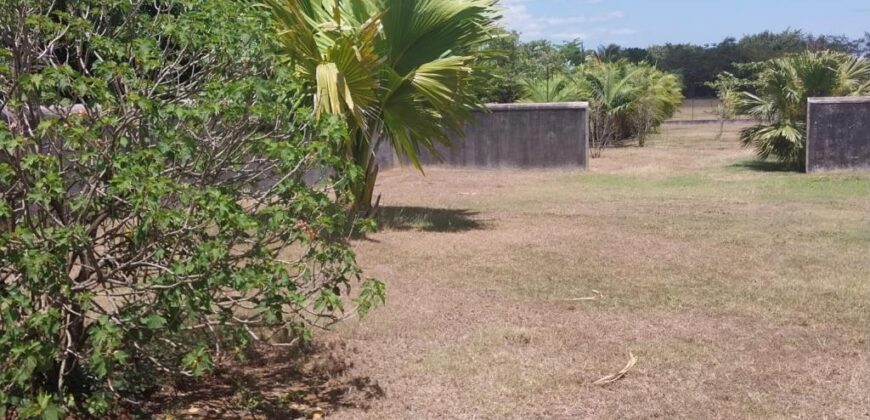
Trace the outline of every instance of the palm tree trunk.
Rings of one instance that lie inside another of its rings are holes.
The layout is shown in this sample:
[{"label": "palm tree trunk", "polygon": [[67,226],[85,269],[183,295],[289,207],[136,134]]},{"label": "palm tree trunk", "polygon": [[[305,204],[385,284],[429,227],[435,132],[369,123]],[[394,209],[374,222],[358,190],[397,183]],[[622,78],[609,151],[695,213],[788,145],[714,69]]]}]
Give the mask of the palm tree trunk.
[{"label": "palm tree trunk", "polygon": [[365,217],[369,217],[376,210],[373,206],[373,196],[379,170],[379,165],[373,160],[373,161],[366,170],[364,181],[361,185],[359,193],[355,199],[355,207],[354,212]]},{"label": "palm tree trunk", "polygon": [[353,159],[364,171],[364,176],[353,188],[353,203],[351,211],[354,215],[360,215],[367,218],[373,214],[373,203],[374,189],[376,184],[379,168],[377,160],[377,153],[380,143],[381,135],[378,134],[381,130],[380,126],[373,132],[377,134],[370,136],[364,135],[362,131],[358,131],[354,136]]}]

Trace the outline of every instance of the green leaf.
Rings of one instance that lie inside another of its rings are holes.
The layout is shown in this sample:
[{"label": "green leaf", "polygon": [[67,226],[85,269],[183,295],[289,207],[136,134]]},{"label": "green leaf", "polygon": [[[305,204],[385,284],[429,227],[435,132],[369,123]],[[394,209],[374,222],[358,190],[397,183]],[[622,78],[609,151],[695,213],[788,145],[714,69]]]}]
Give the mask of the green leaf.
[{"label": "green leaf", "polygon": [[155,314],[151,315],[145,317],[141,319],[142,324],[148,328],[154,330],[164,328],[167,324],[167,320],[161,316]]},{"label": "green leaf", "polygon": [[61,408],[53,404],[43,409],[42,416],[43,420],[58,420],[61,416],[62,412]]}]

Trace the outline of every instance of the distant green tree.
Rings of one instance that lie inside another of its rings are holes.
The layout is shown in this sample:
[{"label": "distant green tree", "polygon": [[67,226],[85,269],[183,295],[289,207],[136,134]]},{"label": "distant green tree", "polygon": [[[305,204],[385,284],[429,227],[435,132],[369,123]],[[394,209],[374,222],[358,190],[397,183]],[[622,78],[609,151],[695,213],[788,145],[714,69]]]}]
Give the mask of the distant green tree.
[{"label": "distant green tree", "polygon": [[710,59],[711,55],[709,49],[702,46],[689,44],[666,44],[664,45],[651,47],[649,51],[652,61],[656,66],[664,71],[676,74],[680,77],[683,83],[685,96],[690,97],[704,96],[707,90],[704,83],[715,78],[716,74],[720,71],[716,62]]},{"label": "distant green tree", "polygon": [[575,40],[567,41],[559,46],[560,54],[569,65],[574,66],[578,66],[586,62],[588,52],[585,48],[584,43],[578,39],[573,39]]},{"label": "distant green tree", "polygon": [[623,48],[621,53],[621,57],[632,63],[638,64],[645,62],[652,62],[651,57],[648,49],[644,48],[637,48],[634,47],[630,48]]},{"label": "distant green tree", "polygon": [[852,53],[859,56],[864,57],[870,58],[870,32],[865,32],[864,36],[860,38],[853,41],[852,48]]},{"label": "distant green tree", "polygon": [[524,62],[519,33],[500,30],[495,32],[491,38],[482,44],[473,52],[478,58],[470,87],[474,91],[474,95],[483,103],[512,103],[518,101],[523,93],[522,79],[527,72]]},{"label": "distant green tree", "polygon": [[816,36],[811,34],[805,36],[805,41],[808,51],[832,51],[846,53],[852,53],[859,54],[856,50],[856,44],[859,40],[852,40],[848,37],[844,35],[820,35]]},{"label": "distant green tree", "polygon": [[522,94],[521,80],[533,80],[571,73],[572,69],[586,62],[587,57],[591,56],[606,62],[625,60],[636,64],[646,62],[651,63],[664,72],[678,74],[683,84],[683,94],[688,97],[711,97],[716,95],[716,90],[709,85],[721,72],[729,72],[739,77],[743,76],[741,65],[806,51],[828,50],[851,53],[859,56],[870,55],[870,32],[863,39],[853,40],[841,35],[815,35],[796,30],[788,30],[781,32],[765,32],[745,36],[740,39],[729,37],[716,44],[703,45],[689,44],[668,44],[652,46],[648,48],[628,48],[615,44],[603,45],[593,50],[586,50],[578,39],[560,44],[539,40],[522,43],[518,34],[490,43],[488,49],[495,51],[499,49],[510,52],[496,61],[485,61],[493,64],[487,72],[480,72],[476,85],[489,102],[496,97],[500,102],[517,100]]},{"label": "distant green tree", "polygon": [[718,44],[708,45],[680,44],[666,44],[649,48],[650,60],[662,70],[679,74],[684,82],[684,94],[689,97],[702,97],[713,96],[716,92],[707,84],[716,80],[717,75],[724,72],[740,75],[740,64],[760,62],[787,55],[808,51],[830,50],[844,52],[859,53],[859,41],[851,41],[845,36],[822,35],[816,36],[796,30],[787,30],[779,33],[769,31],[745,36],[738,40],[734,38],[727,38]]},{"label": "distant green tree", "polygon": [[545,79],[552,79],[565,72],[569,69],[570,63],[561,53],[561,49],[549,41],[542,40],[524,43],[521,48],[523,52],[522,62],[523,66],[523,72],[526,77],[533,77]]},{"label": "distant green tree", "polygon": [[571,73],[572,69],[585,62],[587,53],[580,41],[569,41],[559,45],[545,40],[522,42],[516,32],[499,31],[474,53],[478,58],[475,67],[474,80],[471,84],[476,96],[485,102],[513,103],[527,95],[528,82],[536,83],[542,80],[545,86],[549,80],[554,80]]},{"label": "distant green tree", "polygon": [[808,49],[806,37],[801,31],[789,29],[779,33],[768,31],[746,36],[739,40],[737,44],[739,54],[735,62],[748,63],[765,61],[783,56],[789,54],[793,54],[802,52]]}]

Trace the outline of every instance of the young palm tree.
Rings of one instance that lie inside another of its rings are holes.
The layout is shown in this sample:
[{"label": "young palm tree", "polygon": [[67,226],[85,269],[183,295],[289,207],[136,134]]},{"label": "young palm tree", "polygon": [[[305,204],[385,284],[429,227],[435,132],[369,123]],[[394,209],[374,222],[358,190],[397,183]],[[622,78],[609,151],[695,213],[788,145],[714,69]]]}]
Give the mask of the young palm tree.
[{"label": "young palm tree", "polygon": [[580,93],[575,83],[561,74],[548,79],[525,80],[523,83],[524,94],[520,102],[535,103],[568,102],[580,100]]},{"label": "young palm tree", "polygon": [[266,0],[273,12],[284,49],[298,73],[315,88],[315,111],[318,115],[331,114],[343,117],[351,128],[346,154],[364,170],[364,176],[355,189],[354,210],[366,211],[371,208],[372,194],[378,171],[375,155],[381,142],[388,142],[396,151],[420,169],[419,153],[426,148],[436,154],[435,145],[449,143],[450,134],[461,131],[463,122],[470,118],[470,111],[481,106],[466,86],[470,79],[474,58],[458,52],[472,50],[487,39],[495,28],[496,13],[494,0]]},{"label": "young palm tree", "polygon": [[738,112],[755,118],[763,122],[741,132],[741,139],[745,145],[754,145],[760,159],[776,158],[792,168],[801,169],[805,166],[807,103],[808,97],[845,96],[870,94],[870,62],[846,54],[825,51],[821,52],[808,52],[769,61],[765,63],[753,83],[756,92],[743,92],[738,104]]},{"label": "young palm tree", "polygon": [[720,139],[724,133],[725,123],[734,119],[738,114],[738,106],[741,100],[742,91],[749,85],[749,82],[736,76],[730,72],[723,72],[718,75],[715,81],[705,83],[706,86],[715,90],[719,101],[717,108],[717,112],[720,122],[720,130],[717,139]]},{"label": "young palm tree", "polygon": [[589,101],[591,106],[590,135],[594,149],[593,156],[600,156],[603,148],[613,141],[634,137],[638,138],[639,144],[643,147],[647,134],[658,128],[666,119],[672,116],[682,101],[681,84],[676,76],[662,72],[647,64],[633,64],[625,60],[610,62],[595,60],[579,69],[576,79],[582,99]]},{"label": "young palm tree", "polygon": [[637,100],[640,96],[640,90],[634,79],[636,70],[624,63],[616,62],[609,63],[597,60],[582,67],[579,72],[578,84],[583,98],[589,101],[591,106],[590,131],[591,138],[594,149],[593,156],[600,156],[602,149],[613,141],[623,137],[621,131]]},{"label": "young palm tree", "polygon": [[683,100],[682,89],[682,84],[676,75],[662,72],[647,64],[642,64],[635,66],[639,69],[634,75],[635,80],[640,89],[640,93],[630,119],[632,134],[638,138],[639,147],[644,147],[647,135],[655,130],[676,112]]}]

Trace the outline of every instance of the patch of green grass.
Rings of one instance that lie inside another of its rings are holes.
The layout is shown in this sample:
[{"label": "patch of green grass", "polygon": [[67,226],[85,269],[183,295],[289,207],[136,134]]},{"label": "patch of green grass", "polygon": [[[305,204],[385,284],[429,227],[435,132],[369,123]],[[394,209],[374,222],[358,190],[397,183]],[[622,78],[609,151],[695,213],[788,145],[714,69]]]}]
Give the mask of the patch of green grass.
[{"label": "patch of green grass", "polygon": [[856,200],[865,201],[870,195],[870,175],[842,174],[810,175],[802,174],[794,174],[786,176],[778,175],[755,181],[771,198],[781,201],[835,201],[842,200],[849,201]]},{"label": "patch of green grass", "polygon": [[859,247],[864,246],[870,249],[870,222],[869,224],[856,226],[852,229],[844,230],[836,230],[822,233],[822,236],[829,239],[836,245],[851,247]]},{"label": "patch of green grass", "polygon": [[713,180],[704,174],[683,174],[668,176],[648,176],[617,174],[591,174],[572,175],[567,182],[582,187],[604,189],[611,192],[646,190],[666,190],[701,187],[710,184]]},{"label": "patch of green grass", "polygon": [[[580,174],[562,178],[565,185],[587,191],[589,200],[600,200],[618,198],[638,199],[645,198],[665,199],[669,198],[698,199],[721,197],[757,202],[804,202],[855,201],[868,205],[867,200],[870,195],[870,174],[840,173],[813,175],[790,172],[771,172],[731,171],[726,168],[715,168],[707,173],[684,173],[667,175],[657,174],[646,175],[626,174]],[[541,186],[543,190],[557,190],[560,186]],[[729,173],[739,175],[729,177]]]}]

